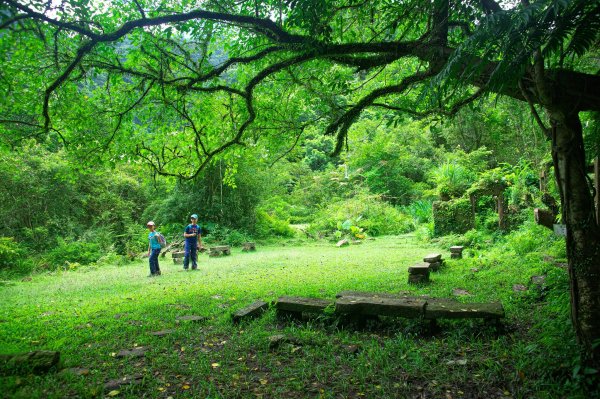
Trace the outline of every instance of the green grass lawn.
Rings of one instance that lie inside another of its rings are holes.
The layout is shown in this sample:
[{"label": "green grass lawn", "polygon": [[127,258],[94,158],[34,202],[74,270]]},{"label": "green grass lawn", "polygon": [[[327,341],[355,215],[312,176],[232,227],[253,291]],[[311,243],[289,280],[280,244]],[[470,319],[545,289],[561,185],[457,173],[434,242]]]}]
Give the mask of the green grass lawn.
[{"label": "green grass lawn", "polygon": [[[4,397],[41,398],[87,397],[206,398],[383,398],[576,397],[577,388],[559,384],[572,369],[572,359],[564,355],[575,347],[568,321],[568,298],[562,294],[550,305],[532,288],[526,292],[513,292],[513,284],[529,284],[530,276],[547,273],[550,281],[564,282],[564,271],[541,261],[541,256],[532,255],[523,261],[478,257],[448,262],[442,270],[432,274],[430,285],[415,287],[407,284],[407,268],[431,252],[440,252],[449,259],[448,251],[418,243],[410,236],[381,238],[341,249],[329,243],[258,247],[258,252],[244,253],[234,248],[230,257],[210,258],[201,254],[199,270],[184,272],[168,258],[160,258],[162,277],[149,278],[147,260],[123,266],[83,267],[79,270],[34,276],[30,281],[6,282],[0,289],[0,353],[13,353],[44,349],[61,351],[61,368],[84,368],[83,375],[62,371],[40,376],[0,376],[0,395]],[[396,293],[402,291],[450,298],[457,287],[472,294],[458,299],[465,302],[503,301],[507,316],[501,331],[478,321],[442,321],[441,331],[431,336],[422,321],[384,318],[361,329],[342,324],[333,316],[321,316],[305,322],[278,321],[273,309],[253,321],[232,325],[230,314],[258,299],[271,301],[282,295],[334,298],[341,290],[358,290]],[[119,350],[146,347],[145,357],[118,358]],[[136,377],[138,383],[105,390],[106,381]],[[203,323],[176,322],[176,316],[197,315],[208,317]],[[269,338],[280,333],[287,338],[274,348]],[[563,334],[555,338],[540,327],[540,322]],[[151,332],[170,329],[175,331],[163,337],[152,336]]]}]

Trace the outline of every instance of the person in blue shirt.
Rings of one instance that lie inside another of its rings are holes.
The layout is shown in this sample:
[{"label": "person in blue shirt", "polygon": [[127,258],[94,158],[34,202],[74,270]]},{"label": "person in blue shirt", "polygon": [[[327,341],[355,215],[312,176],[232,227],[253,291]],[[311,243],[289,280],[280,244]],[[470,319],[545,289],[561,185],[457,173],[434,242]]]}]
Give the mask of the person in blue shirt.
[{"label": "person in blue shirt", "polygon": [[193,213],[190,218],[192,222],[186,226],[184,233],[185,241],[184,264],[183,266],[184,270],[188,270],[190,257],[192,261],[192,270],[197,270],[197,252],[200,247],[201,243],[201,228],[197,225],[198,215]]},{"label": "person in blue shirt", "polygon": [[157,232],[155,231],[156,227],[154,221],[148,221],[147,226],[150,232],[148,236],[149,242],[148,252],[149,260],[150,274],[148,277],[158,276],[162,274],[159,267],[158,257],[161,251],[161,247],[159,242],[157,238]]}]

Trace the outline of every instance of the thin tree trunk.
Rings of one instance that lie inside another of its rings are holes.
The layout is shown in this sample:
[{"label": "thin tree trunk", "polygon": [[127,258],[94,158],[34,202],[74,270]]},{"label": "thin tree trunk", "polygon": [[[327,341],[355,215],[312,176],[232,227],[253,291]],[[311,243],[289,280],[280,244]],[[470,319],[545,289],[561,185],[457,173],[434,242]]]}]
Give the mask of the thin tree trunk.
[{"label": "thin tree trunk", "polygon": [[600,365],[600,312],[600,230],[594,214],[594,206],[592,192],[587,176],[581,123],[577,113],[564,112],[565,107],[548,111],[552,124],[552,154],[555,166],[555,173],[563,205],[562,216],[567,228],[566,243],[570,277],[571,299],[571,316],[578,340],[585,352],[588,361],[596,365]]}]

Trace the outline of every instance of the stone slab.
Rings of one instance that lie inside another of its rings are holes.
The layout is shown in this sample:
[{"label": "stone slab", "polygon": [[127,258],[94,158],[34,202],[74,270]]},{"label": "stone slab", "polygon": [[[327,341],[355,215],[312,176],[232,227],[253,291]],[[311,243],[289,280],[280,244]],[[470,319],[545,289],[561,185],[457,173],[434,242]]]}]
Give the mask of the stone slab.
[{"label": "stone slab", "polygon": [[244,319],[255,317],[259,316],[267,310],[270,305],[266,302],[259,300],[243,308],[238,310],[232,314],[232,319],[234,323],[237,323]]},{"label": "stone slab", "polygon": [[431,253],[433,254],[429,254],[423,258],[423,261],[427,263],[431,263],[436,262],[441,260],[442,256],[441,254],[437,253]]},{"label": "stone slab", "polygon": [[408,273],[411,274],[428,275],[430,271],[430,264],[428,263],[418,263],[408,268]]},{"label": "stone slab", "polygon": [[190,322],[203,322],[207,320],[207,318],[203,316],[193,315],[185,315],[187,316],[182,316],[176,317],[176,321],[179,322],[185,321],[185,322],[189,321]]},{"label": "stone slab", "polygon": [[120,350],[116,355],[117,358],[132,358],[145,356],[145,352],[148,350],[144,347],[136,347],[130,350],[126,349]]},{"label": "stone slab", "polygon": [[347,296],[336,299],[335,311],[338,313],[346,313],[366,315],[396,316],[408,318],[417,318],[423,315],[426,302],[424,299],[410,298],[356,297]]},{"label": "stone slab", "polygon": [[490,319],[495,319],[504,318],[505,314],[502,304],[498,302],[494,302],[490,303],[470,303],[466,304],[462,303],[447,303],[443,304],[437,303],[428,303],[425,308],[424,319],[436,319],[440,318],[455,319],[477,318]]},{"label": "stone slab", "polygon": [[167,329],[165,330],[155,331],[150,333],[150,335],[161,337],[169,335],[175,332],[177,330],[171,329]]},{"label": "stone slab", "polygon": [[450,252],[453,253],[461,253],[463,251],[464,247],[465,246],[451,246],[450,248]]},{"label": "stone slab", "polygon": [[429,276],[429,274],[421,275],[423,274],[409,274],[408,279],[408,283],[410,284],[414,284],[427,283],[430,281]]},{"label": "stone slab", "polygon": [[316,298],[300,297],[285,296],[278,298],[276,304],[276,309],[279,311],[294,312],[298,312],[319,313],[324,311],[324,309],[331,305],[334,302],[328,300]]}]

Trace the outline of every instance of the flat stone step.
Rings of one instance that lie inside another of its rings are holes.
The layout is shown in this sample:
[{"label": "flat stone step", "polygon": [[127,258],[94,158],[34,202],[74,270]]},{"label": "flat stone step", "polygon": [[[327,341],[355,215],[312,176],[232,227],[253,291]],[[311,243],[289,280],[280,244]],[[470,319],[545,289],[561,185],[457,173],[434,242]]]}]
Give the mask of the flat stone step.
[{"label": "flat stone step", "polygon": [[300,297],[284,296],[279,298],[276,303],[276,308],[278,311],[295,312],[321,313],[329,306],[333,304],[333,301],[316,298]]},{"label": "flat stone step", "polygon": [[263,313],[268,309],[269,305],[267,302],[261,301],[259,300],[243,308],[238,310],[232,314],[232,319],[234,323],[237,323],[244,319],[253,318],[251,317],[256,317]]},{"label": "flat stone step", "polygon": [[348,296],[339,298],[336,301],[335,311],[339,313],[367,315],[398,316],[408,318],[417,318],[423,316],[426,303],[426,300],[417,298],[396,298],[374,297],[354,297]]},{"label": "flat stone step", "polygon": [[427,263],[431,263],[440,261],[442,257],[442,255],[438,253],[433,253],[428,255],[423,258],[423,261]]},{"label": "flat stone step", "polygon": [[408,273],[411,274],[427,275],[430,271],[430,264],[428,263],[418,263],[408,268]]},{"label": "flat stone step", "polygon": [[169,335],[175,332],[177,330],[173,329],[165,329],[167,330],[162,330],[158,331],[150,332],[150,335],[161,337]]},{"label": "flat stone step", "polygon": [[441,318],[456,319],[475,318],[494,319],[505,318],[505,313],[502,304],[498,302],[486,303],[455,303],[449,302],[447,303],[428,303],[425,308],[425,319],[436,319]]},{"label": "flat stone step", "polygon": [[451,246],[450,248],[450,252],[453,253],[461,253],[463,251],[464,247],[465,246]]},{"label": "flat stone step", "polygon": [[176,317],[176,322],[196,322],[198,323],[203,322],[207,320],[207,317],[195,315],[185,315],[187,316],[182,316]]},{"label": "flat stone step", "polygon": [[428,303],[444,304],[447,303],[460,303],[456,299],[452,298],[440,298],[432,297],[428,295],[422,295],[416,296],[407,291],[396,293],[370,292],[364,291],[345,290],[340,292],[341,293],[336,294],[336,298],[349,297],[381,298],[401,299],[410,300],[424,300]]}]

